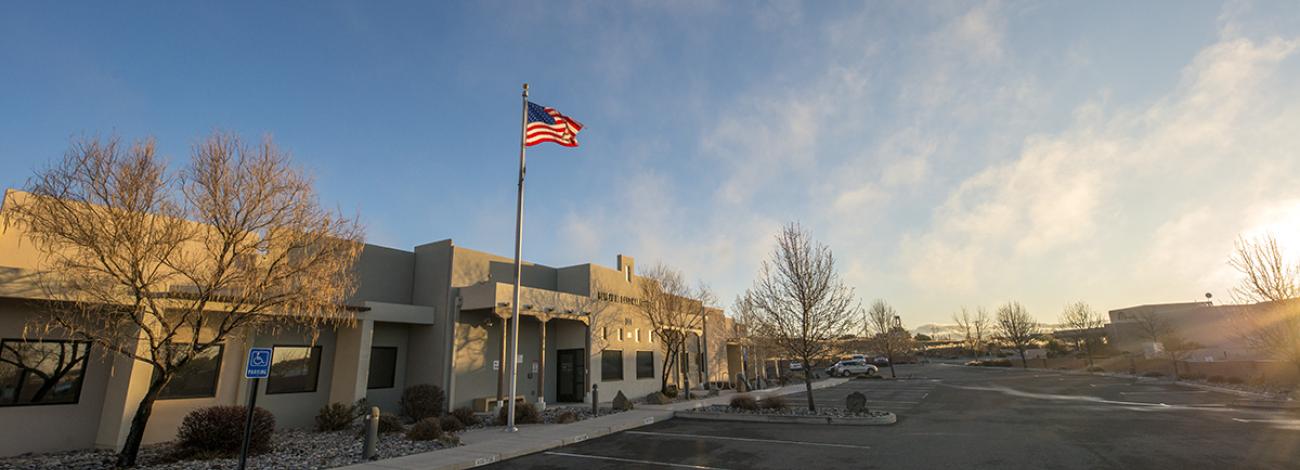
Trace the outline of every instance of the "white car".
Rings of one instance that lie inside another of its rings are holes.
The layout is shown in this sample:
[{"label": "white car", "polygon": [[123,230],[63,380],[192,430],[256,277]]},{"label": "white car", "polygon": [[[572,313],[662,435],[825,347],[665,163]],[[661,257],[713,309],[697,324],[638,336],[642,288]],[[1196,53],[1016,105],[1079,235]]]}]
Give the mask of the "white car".
[{"label": "white car", "polygon": [[875,375],[879,369],[875,366],[867,363],[863,360],[853,359],[855,360],[846,360],[838,362],[827,371],[830,376],[843,376],[845,377],[855,375]]},{"label": "white car", "polygon": [[792,371],[799,371],[803,369],[802,362],[792,361],[789,364],[789,370]]}]

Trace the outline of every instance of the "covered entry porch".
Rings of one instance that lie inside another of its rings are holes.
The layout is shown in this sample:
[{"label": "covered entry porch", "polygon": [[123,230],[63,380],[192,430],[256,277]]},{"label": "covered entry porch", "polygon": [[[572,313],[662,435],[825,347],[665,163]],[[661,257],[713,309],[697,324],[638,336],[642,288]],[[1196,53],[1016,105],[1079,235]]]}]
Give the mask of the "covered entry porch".
[{"label": "covered entry porch", "polygon": [[[589,399],[591,362],[590,310],[585,309],[594,299],[566,293],[523,287],[521,297],[517,385],[515,400],[536,403],[543,408],[547,403],[583,402]],[[492,282],[461,288],[462,305],[456,324],[451,386],[448,399],[451,407],[468,406],[480,411],[491,411],[505,403],[509,394],[508,360],[509,327],[511,312],[512,285]]]}]

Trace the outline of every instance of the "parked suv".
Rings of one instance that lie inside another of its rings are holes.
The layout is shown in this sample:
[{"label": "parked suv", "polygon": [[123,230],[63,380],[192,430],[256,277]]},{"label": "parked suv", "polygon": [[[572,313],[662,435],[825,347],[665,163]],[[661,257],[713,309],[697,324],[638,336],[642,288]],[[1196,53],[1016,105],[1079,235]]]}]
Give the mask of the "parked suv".
[{"label": "parked suv", "polygon": [[874,375],[879,371],[876,366],[869,364],[862,360],[846,360],[840,361],[826,370],[827,374],[831,376],[870,375]]}]

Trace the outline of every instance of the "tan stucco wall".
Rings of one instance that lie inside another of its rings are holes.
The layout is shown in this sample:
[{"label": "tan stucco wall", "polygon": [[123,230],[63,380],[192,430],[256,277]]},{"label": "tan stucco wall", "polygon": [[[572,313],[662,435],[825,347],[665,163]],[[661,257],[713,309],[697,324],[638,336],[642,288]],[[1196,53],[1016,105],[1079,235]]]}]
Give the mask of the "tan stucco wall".
[{"label": "tan stucco wall", "polygon": [[366,394],[367,401],[374,406],[379,406],[383,411],[396,414],[400,411],[399,403],[402,390],[407,386],[406,379],[406,370],[410,359],[408,358],[409,344],[408,325],[388,323],[376,323],[374,329],[372,347],[397,347],[397,363],[393,388],[373,389],[367,389]]},{"label": "tan stucco wall", "polygon": [[[95,441],[106,387],[112,372],[112,356],[108,356],[101,350],[92,347],[79,400],[76,404],[13,406],[0,406],[0,456],[8,456],[28,452],[48,452],[92,447]],[[40,307],[30,301],[14,299],[0,299],[0,338],[10,339],[23,337],[23,326]],[[51,335],[51,339],[57,339],[57,335]]]}]

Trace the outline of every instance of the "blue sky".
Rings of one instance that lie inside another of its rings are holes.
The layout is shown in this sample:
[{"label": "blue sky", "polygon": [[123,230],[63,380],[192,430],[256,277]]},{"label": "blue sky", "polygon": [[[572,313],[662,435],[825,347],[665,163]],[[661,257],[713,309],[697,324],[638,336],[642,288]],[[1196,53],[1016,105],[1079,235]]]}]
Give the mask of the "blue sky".
[{"label": "blue sky", "polygon": [[725,302],[749,285],[780,224],[798,220],[835,251],[842,273],[865,301],[882,297],[897,306],[909,325],[945,321],[956,308],[1021,300],[1040,320],[1053,321],[1067,302],[1085,300],[1102,310],[1143,303],[1197,300],[1206,290],[1226,299],[1235,276],[1225,263],[1235,237],[1272,231],[1300,253],[1300,58],[1300,4],[1293,2],[777,2],[249,2],[6,3],[0,10],[0,186],[20,188],[33,170],[60,156],[73,136],[116,133],[129,139],[153,136],[172,161],[183,162],[192,143],[213,129],[234,130],[252,139],[268,133],[316,176],[323,202],[361,214],[371,243],[401,248],[450,237],[465,246],[508,255],[512,249],[520,83],[530,82],[534,99],[585,123],[577,150],[546,145],[530,149],[525,256],[545,264],[612,263],[617,252],[671,264],[714,286]]}]

